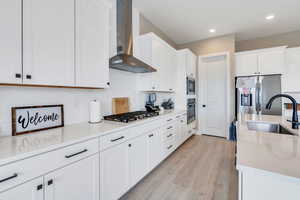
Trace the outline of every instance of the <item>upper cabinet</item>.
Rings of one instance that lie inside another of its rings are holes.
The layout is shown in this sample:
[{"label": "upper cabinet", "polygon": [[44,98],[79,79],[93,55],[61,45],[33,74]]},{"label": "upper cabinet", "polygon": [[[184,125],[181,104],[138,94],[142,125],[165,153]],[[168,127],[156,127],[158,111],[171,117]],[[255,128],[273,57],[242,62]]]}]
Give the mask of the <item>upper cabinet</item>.
[{"label": "upper cabinet", "polygon": [[186,72],[187,72],[186,74],[187,76],[192,78],[196,78],[196,72],[197,58],[195,54],[191,51],[188,49],[185,50],[186,66]]},{"label": "upper cabinet", "polygon": [[240,54],[242,55],[236,54],[235,58],[236,72],[236,76],[243,76],[256,75],[258,71],[258,58],[256,54]]},{"label": "upper cabinet", "polygon": [[109,86],[109,18],[109,14],[110,8],[106,1],[100,0],[76,0],[76,73],[76,86],[83,87],[99,87],[103,88]]},{"label": "upper cabinet", "polygon": [[299,47],[297,48],[290,48],[286,50],[286,61],[285,76],[283,76],[283,91],[286,92],[300,92],[299,76],[300,72],[300,49]]},{"label": "upper cabinet", "polygon": [[237,53],[235,54],[236,76],[242,76],[261,75],[282,74],[284,73],[285,63],[285,51],[286,47],[279,47],[275,48],[265,49],[252,51]]},{"label": "upper cabinet", "polygon": [[43,1],[39,0],[24,0],[23,3],[24,8],[23,9],[23,47],[24,51],[23,58],[23,70],[24,76],[23,83],[28,84],[67,86],[74,86],[74,15],[74,10],[75,6],[73,0],[47,0]]},{"label": "upper cabinet", "polygon": [[21,40],[22,36],[22,14],[21,16],[22,11],[21,0],[1,0],[0,3],[0,45],[0,83],[5,83],[18,84],[22,83],[22,60],[21,62],[22,54],[21,46],[22,44]]},{"label": "upper cabinet", "polygon": [[139,77],[139,90],[144,91],[154,91],[169,92],[173,92],[175,88],[173,80],[174,76],[169,75],[175,73],[177,69],[177,54],[175,49],[168,44],[153,33],[149,33],[138,37],[135,42],[135,56],[144,62],[154,67],[157,71],[157,72],[141,74]]},{"label": "upper cabinet", "polygon": [[5,84],[20,84],[46,86],[81,87],[96,88],[106,88],[109,84],[109,42],[110,4],[105,0],[32,0],[0,0],[0,25],[1,29],[0,36],[1,47],[0,60],[0,83]]}]

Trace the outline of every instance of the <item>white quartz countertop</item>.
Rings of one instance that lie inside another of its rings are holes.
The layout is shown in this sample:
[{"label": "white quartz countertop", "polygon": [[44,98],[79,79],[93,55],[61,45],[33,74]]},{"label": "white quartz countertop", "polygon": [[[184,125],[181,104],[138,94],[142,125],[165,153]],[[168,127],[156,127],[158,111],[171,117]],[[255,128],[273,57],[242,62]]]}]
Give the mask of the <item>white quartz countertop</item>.
[{"label": "white quartz countertop", "polygon": [[11,162],[29,157],[56,149],[66,146],[85,141],[90,139],[104,136],[125,129],[137,126],[154,121],[155,120],[159,120],[165,117],[174,115],[178,114],[182,114],[187,111],[179,110],[173,111],[167,111],[163,114],[159,116],[137,121],[126,123],[104,121],[100,123],[96,124],[89,124],[88,122],[75,124],[71,125],[66,125],[65,127],[46,130],[25,135],[0,137],[0,166]]},{"label": "white quartz countertop", "polygon": [[[244,115],[239,117],[237,125],[237,169],[241,166],[250,167],[267,171],[297,178],[300,178],[300,130],[291,129],[291,123],[287,122],[287,118],[280,116],[256,115]],[[278,134],[248,130],[247,121],[253,121],[270,123],[279,124],[295,135]]]}]

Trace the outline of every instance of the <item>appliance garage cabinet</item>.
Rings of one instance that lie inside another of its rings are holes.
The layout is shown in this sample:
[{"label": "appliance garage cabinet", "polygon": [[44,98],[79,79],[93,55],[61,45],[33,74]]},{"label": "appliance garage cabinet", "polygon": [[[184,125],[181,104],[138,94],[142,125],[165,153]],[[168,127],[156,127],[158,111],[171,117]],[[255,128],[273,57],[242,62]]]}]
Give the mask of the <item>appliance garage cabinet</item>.
[{"label": "appliance garage cabinet", "polygon": [[135,46],[134,51],[135,56],[139,59],[148,64],[154,67],[158,71],[156,72],[148,73],[140,75],[138,81],[140,86],[139,90],[144,91],[174,92],[175,88],[174,87],[174,79],[173,81],[174,76],[170,76],[170,73],[175,74],[177,69],[177,51],[163,40],[153,33],[149,33],[144,35],[139,36],[134,43]]},{"label": "appliance garage cabinet", "polygon": [[[49,134],[60,135],[63,131],[65,140],[61,140],[58,144],[42,148],[38,147],[33,151],[0,160],[0,200],[18,200],[22,199],[31,200],[80,200],[84,199],[89,200],[117,200],[162,162],[165,158],[178,148],[189,137],[187,134],[186,112],[178,112],[164,115],[141,123],[124,125],[122,129],[111,124],[106,126],[102,124],[92,125],[81,124],[66,128],[53,129]],[[106,134],[94,130],[103,130],[102,126],[109,127],[113,127]],[[42,140],[45,136],[39,134],[34,136],[38,140]],[[84,130],[88,132],[84,134],[79,132]]]},{"label": "appliance garage cabinet", "polygon": [[235,54],[236,76],[243,76],[260,75],[283,74],[284,74],[285,62],[285,56],[286,46],[282,46],[284,47],[280,47],[265,49],[257,50],[241,52]]},{"label": "appliance garage cabinet", "polygon": [[106,0],[87,0],[83,1],[77,0],[47,0],[43,1],[37,0],[2,0],[0,3],[0,26],[2,31],[0,32],[1,50],[6,53],[0,55],[0,84],[17,84],[45,86],[82,87],[102,88],[107,87],[108,80],[109,58],[109,14],[111,6]]}]

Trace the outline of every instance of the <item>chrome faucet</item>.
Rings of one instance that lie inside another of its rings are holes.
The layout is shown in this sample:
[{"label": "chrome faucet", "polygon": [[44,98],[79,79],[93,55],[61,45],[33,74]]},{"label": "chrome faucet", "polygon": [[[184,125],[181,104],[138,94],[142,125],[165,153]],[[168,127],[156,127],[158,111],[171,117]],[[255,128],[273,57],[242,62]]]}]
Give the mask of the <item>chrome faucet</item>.
[{"label": "chrome faucet", "polygon": [[272,105],[272,102],[277,98],[284,97],[290,99],[292,101],[293,109],[292,121],[290,121],[292,124],[292,128],[295,129],[299,129],[299,126],[300,124],[298,120],[297,106],[297,102],[292,96],[285,94],[280,94],[273,96],[269,101],[266,106],[266,109],[270,110]]}]

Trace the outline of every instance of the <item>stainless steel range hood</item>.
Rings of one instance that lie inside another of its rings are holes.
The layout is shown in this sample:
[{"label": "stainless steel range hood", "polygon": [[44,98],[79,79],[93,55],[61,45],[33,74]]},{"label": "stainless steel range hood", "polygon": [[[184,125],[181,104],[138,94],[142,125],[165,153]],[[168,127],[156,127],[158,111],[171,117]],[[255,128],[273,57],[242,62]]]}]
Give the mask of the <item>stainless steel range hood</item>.
[{"label": "stainless steel range hood", "polygon": [[132,21],[132,0],[117,0],[117,55],[110,59],[110,68],[136,73],[144,73],[155,72],[156,69],[138,59],[133,56],[133,52]]}]

